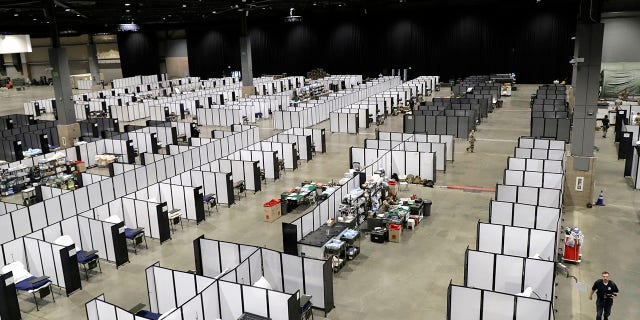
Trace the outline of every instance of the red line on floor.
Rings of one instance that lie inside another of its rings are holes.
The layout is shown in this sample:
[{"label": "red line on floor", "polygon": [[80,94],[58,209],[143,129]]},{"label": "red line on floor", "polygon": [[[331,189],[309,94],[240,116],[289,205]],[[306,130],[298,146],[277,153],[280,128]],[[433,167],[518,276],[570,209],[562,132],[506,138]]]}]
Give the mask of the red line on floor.
[{"label": "red line on floor", "polygon": [[447,186],[447,188],[452,189],[464,190],[471,191],[478,191],[495,192],[495,189],[493,188],[474,187],[469,186]]}]

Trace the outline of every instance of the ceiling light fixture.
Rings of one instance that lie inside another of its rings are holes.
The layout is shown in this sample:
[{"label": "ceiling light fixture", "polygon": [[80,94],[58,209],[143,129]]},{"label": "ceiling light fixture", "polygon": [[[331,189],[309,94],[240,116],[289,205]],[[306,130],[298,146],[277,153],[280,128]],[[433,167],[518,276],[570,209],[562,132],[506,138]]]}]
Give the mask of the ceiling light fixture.
[{"label": "ceiling light fixture", "polygon": [[130,6],[130,3],[126,3],[123,5],[127,6]]},{"label": "ceiling light fixture", "polygon": [[70,8],[66,8],[65,11],[65,12],[69,12],[72,10]]},{"label": "ceiling light fixture", "polygon": [[117,31],[122,32],[135,32],[140,30],[140,26],[134,23],[127,23],[125,24],[119,24],[117,28]]},{"label": "ceiling light fixture", "polygon": [[290,8],[289,15],[284,18],[284,21],[287,22],[291,23],[298,22],[302,22],[302,16],[297,15],[293,15],[295,8]]}]

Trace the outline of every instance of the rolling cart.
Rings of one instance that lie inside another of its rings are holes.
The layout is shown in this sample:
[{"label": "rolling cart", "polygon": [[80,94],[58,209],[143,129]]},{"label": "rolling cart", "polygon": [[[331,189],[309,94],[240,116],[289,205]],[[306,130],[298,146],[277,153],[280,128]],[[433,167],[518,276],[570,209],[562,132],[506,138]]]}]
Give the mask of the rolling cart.
[{"label": "rolling cart", "polygon": [[565,243],[563,253],[563,261],[567,262],[580,263],[582,258],[581,249],[584,242],[584,236],[581,231],[577,227],[572,229],[568,226],[565,230]]}]

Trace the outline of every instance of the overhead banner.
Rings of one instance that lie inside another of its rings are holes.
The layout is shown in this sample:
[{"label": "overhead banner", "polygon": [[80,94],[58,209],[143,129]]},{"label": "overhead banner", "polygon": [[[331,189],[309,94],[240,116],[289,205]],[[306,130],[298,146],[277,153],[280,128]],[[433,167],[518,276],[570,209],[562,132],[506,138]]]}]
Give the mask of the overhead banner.
[{"label": "overhead banner", "polygon": [[6,54],[19,53],[32,52],[32,48],[30,39],[30,35],[0,35],[0,54]]}]

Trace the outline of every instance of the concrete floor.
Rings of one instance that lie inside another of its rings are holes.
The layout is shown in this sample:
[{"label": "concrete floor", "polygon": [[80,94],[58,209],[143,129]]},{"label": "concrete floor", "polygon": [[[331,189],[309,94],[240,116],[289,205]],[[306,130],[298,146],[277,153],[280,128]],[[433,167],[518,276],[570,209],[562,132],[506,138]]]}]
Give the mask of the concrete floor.
[{"label": "concrete floor", "polygon": [[[528,104],[530,93],[534,92],[538,85],[520,85],[514,96],[504,98],[504,108],[495,111],[478,129],[475,154],[464,153],[465,140],[456,140],[455,163],[448,163],[446,174],[438,172],[436,189],[410,186],[410,192],[433,201],[432,216],[423,221],[415,230],[405,232],[401,243],[377,244],[362,240],[362,254],[335,275],[334,288],[336,307],[325,319],[442,319],[446,317],[447,287],[450,281],[463,284],[464,254],[466,247],[475,248],[477,220],[488,221],[488,203],[494,194],[489,192],[467,192],[442,188],[448,184],[491,188],[502,181],[507,157],[513,154],[517,136],[528,135],[530,119]],[[278,196],[282,190],[306,180],[326,181],[339,178],[348,167],[348,147],[361,144],[364,139],[373,137],[373,128],[357,135],[327,134],[328,151],[293,172],[287,171],[278,182],[269,182],[258,194],[251,194],[230,208],[223,207],[198,226],[191,222],[173,235],[173,239],[162,245],[149,239],[149,249],[130,256],[131,262],[117,270],[109,263],[102,263],[103,273],[92,276],[88,282],[83,280],[83,289],[67,297],[56,295],[56,304],[48,303],[38,311],[30,298],[20,294],[20,304],[24,319],[73,319],[85,317],[84,303],[103,292],[106,300],[127,309],[139,303],[147,303],[144,269],[158,260],[162,266],[182,270],[194,269],[192,240],[203,234],[210,238],[244,243],[282,250],[280,222],[292,221],[300,216],[301,211],[287,215],[271,224],[262,220],[262,203]],[[590,287],[602,270],[608,270],[622,291],[613,308],[612,319],[640,319],[640,308],[638,304],[640,277],[640,252],[634,242],[640,240],[639,212],[640,196],[622,175],[623,162],[617,160],[612,135],[605,139],[597,135],[596,144],[601,148],[598,154],[597,186],[605,192],[606,207],[566,209],[563,225],[579,226],[586,236],[582,264],[569,266],[573,275]],[[556,319],[591,319],[595,310],[594,303],[588,300],[588,294],[572,289],[572,279],[558,277]],[[24,92],[14,92],[0,99],[0,114],[23,113],[22,103],[30,99],[52,97],[51,87],[33,87]],[[380,129],[386,131],[401,131],[402,117],[391,117]],[[274,133],[267,120],[260,123],[262,139]],[[446,88],[438,96],[449,96]],[[315,318],[322,319],[323,314],[316,311]],[[329,123],[317,125],[328,130]]]}]

